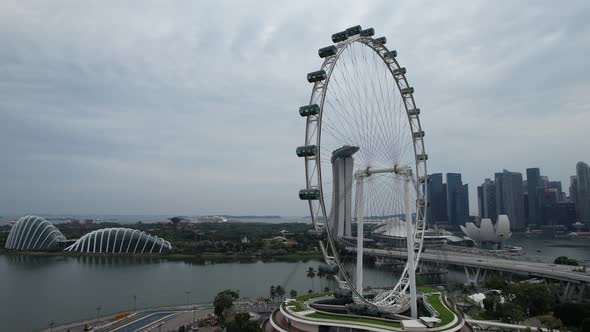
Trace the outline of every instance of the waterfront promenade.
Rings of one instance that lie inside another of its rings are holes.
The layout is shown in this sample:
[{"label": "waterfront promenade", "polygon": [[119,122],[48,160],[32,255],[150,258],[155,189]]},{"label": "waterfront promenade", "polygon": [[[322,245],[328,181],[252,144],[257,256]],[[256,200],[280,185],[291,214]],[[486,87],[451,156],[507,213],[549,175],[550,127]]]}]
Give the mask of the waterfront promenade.
[{"label": "waterfront promenade", "polygon": [[[94,327],[93,332],[116,332],[165,331],[176,331],[179,327],[184,326],[188,327],[193,325],[193,322],[198,322],[212,317],[213,313],[213,308],[212,304],[192,304],[190,305],[152,308],[138,311],[120,319],[116,319],[117,314],[100,317],[96,319],[82,321],[45,329],[41,332],[83,332],[86,325],[88,324]],[[232,309],[235,312],[253,312],[263,314],[270,312],[278,306],[273,304],[249,303],[236,303]]]}]

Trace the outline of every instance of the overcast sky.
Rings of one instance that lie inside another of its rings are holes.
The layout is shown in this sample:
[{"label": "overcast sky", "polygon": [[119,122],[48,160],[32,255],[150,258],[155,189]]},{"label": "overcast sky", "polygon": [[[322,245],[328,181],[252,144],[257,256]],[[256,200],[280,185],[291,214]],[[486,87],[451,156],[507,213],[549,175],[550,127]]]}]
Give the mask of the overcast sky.
[{"label": "overcast sky", "polygon": [[375,28],[377,35],[387,35],[389,48],[398,50],[398,60],[406,68],[420,108],[431,172],[461,172],[470,185],[471,213],[476,214],[475,186],[504,168],[521,172],[532,166],[540,167],[542,174],[563,182],[566,191],[578,160],[590,161],[590,1],[425,1],[250,1],[46,1],[3,0],[0,7],[0,214],[42,213],[103,214],[259,214],[308,215],[306,205],[297,199],[297,191],[305,185],[303,163],[293,151],[304,140],[304,121],[298,114],[298,107],[308,101],[310,90],[305,74],[321,66],[316,49],[331,44],[331,34],[356,24]]}]

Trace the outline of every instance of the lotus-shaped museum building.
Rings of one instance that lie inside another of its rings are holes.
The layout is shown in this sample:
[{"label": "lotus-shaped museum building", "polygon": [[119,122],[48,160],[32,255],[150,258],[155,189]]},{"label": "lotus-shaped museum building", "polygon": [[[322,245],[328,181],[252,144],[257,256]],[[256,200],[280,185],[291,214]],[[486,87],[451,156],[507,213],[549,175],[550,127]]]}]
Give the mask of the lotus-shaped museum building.
[{"label": "lotus-shaped museum building", "polygon": [[495,226],[490,219],[486,218],[481,219],[480,227],[478,227],[473,223],[468,223],[464,226],[460,226],[463,233],[473,240],[475,242],[479,244],[488,243],[494,243],[501,244],[510,238],[512,234],[510,230],[510,223],[507,215],[499,215]]}]

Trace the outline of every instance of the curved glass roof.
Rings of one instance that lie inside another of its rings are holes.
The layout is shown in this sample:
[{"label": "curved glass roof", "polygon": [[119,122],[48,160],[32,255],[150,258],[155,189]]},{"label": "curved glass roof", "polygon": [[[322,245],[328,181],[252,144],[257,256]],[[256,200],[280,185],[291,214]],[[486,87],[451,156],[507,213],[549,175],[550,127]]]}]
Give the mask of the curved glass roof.
[{"label": "curved glass roof", "polygon": [[39,250],[58,249],[58,242],[66,240],[62,233],[52,224],[43,218],[36,216],[28,215],[19,219],[12,227],[8,236],[5,246],[6,249],[19,250]]},{"label": "curved glass roof", "polygon": [[66,251],[87,253],[110,254],[133,254],[156,253],[165,253],[172,249],[170,242],[156,236],[151,235],[142,231],[126,228],[106,228],[93,231],[84,235],[73,244],[66,248]]}]

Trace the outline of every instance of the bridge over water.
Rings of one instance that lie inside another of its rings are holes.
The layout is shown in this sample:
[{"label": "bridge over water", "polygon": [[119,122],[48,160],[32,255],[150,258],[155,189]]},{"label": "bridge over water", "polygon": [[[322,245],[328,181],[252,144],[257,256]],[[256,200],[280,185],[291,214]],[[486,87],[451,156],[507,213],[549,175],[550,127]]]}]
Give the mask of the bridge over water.
[{"label": "bridge over water", "polygon": [[[437,250],[429,248],[426,251],[422,252],[420,258],[422,262],[438,263],[464,267],[468,281],[476,284],[485,279],[489,271],[526,275],[533,278],[538,278],[550,284],[559,283],[559,295],[564,298],[571,298],[574,294],[581,300],[584,292],[590,284],[590,272],[574,271],[575,267],[571,266],[503,258],[499,257],[493,257],[463,252],[458,252],[446,250]],[[406,250],[386,249],[364,248],[364,255],[380,257],[389,257],[399,259],[406,259]],[[356,247],[346,247],[346,251],[356,252]]]}]

